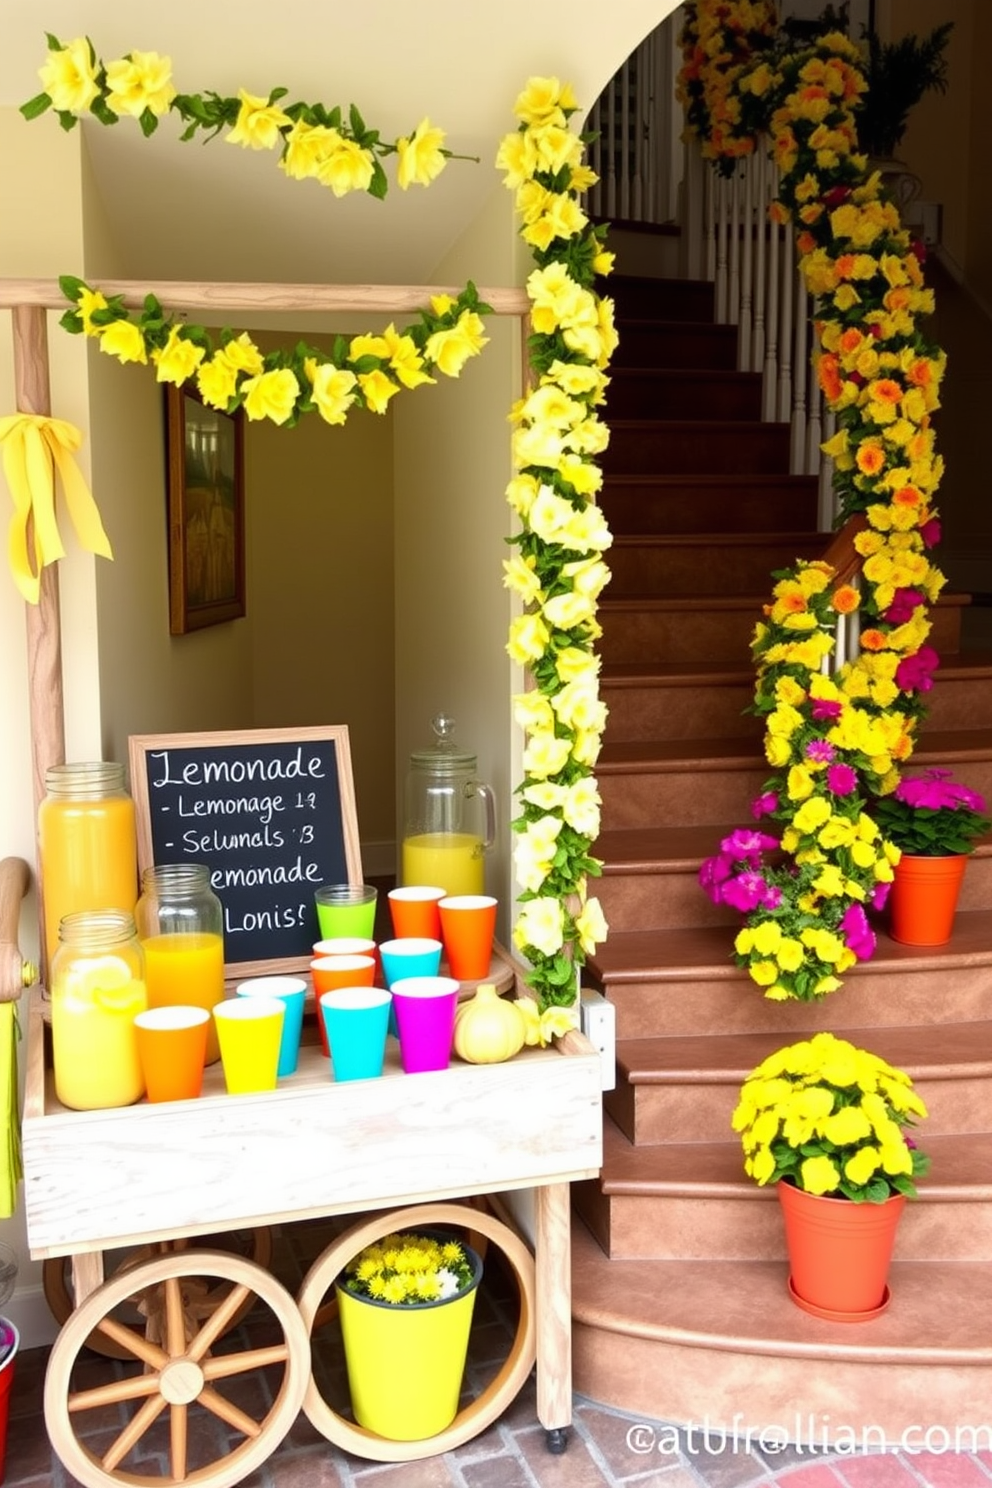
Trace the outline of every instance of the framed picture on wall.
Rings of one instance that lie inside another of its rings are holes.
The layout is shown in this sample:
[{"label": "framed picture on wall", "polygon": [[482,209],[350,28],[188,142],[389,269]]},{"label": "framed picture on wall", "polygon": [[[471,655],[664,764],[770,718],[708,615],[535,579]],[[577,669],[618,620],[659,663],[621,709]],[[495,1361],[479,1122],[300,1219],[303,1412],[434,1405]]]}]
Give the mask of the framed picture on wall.
[{"label": "framed picture on wall", "polygon": [[243,415],[240,410],[233,415],[207,407],[193,391],[168,384],[166,390],[168,553],[171,634],[178,635],[245,616],[244,471]]}]

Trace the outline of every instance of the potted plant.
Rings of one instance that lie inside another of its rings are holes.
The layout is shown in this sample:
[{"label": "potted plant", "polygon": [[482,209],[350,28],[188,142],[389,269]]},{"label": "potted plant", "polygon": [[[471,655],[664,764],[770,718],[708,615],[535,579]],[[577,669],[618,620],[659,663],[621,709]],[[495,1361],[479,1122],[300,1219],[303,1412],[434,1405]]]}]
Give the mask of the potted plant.
[{"label": "potted plant", "polygon": [[911,945],[940,945],[950,938],[967,859],[980,837],[992,827],[982,795],[954,779],[949,769],[931,768],[918,775],[905,775],[892,793],[876,799],[871,812],[884,836],[900,849],[902,856],[896,865],[889,903],[892,938]]},{"label": "potted plant", "polygon": [[868,87],[859,112],[857,127],[860,148],[875,161],[892,161],[908,126],[910,112],[927,91],[946,92],[948,64],[945,52],[954,22],[944,22],[923,38],[908,34],[892,42],[883,43],[873,29],[868,35],[866,75]]},{"label": "potted plant", "polygon": [[790,1265],[789,1292],[797,1306],[815,1315],[842,1321],[860,1321],[878,1315],[889,1302],[887,1277],[896,1228],[907,1198],[916,1196],[915,1180],[925,1174],[930,1163],[909,1134],[916,1118],[928,1114],[908,1075],[878,1056],[826,1031],[774,1052],[745,1078],[731,1124],[741,1137],[747,1174],[761,1186],[774,1181],[783,1214]]},{"label": "potted plant", "polygon": [[351,1261],[335,1283],[353,1413],[360,1426],[391,1441],[416,1441],[438,1434],[450,1424],[457,1413],[477,1288],[482,1274],[482,1260],[470,1246],[449,1236],[432,1232],[390,1234],[368,1246]]}]

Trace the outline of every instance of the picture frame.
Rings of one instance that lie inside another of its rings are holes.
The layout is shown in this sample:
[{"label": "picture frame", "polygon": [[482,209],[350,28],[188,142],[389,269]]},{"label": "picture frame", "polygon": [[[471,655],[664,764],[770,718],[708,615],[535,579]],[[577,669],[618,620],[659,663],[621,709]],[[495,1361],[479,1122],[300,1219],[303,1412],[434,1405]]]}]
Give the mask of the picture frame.
[{"label": "picture frame", "polygon": [[242,410],[233,414],[207,407],[193,390],[168,384],[166,388],[168,567],[171,635],[180,635],[242,617],[246,614],[244,516],[244,435]]}]

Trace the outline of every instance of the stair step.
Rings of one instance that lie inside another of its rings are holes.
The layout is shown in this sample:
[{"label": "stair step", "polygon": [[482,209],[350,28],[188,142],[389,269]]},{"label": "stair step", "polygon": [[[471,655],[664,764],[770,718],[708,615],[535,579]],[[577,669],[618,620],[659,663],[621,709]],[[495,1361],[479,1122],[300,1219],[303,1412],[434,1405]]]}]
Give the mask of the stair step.
[{"label": "stair step", "polygon": [[616,367],[701,368],[737,370],[737,330],[734,326],[684,322],[674,320],[623,317],[616,320],[618,343],[611,365]]},{"label": "stair step", "polygon": [[642,827],[656,821],[678,821],[681,825],[720,824],[749,818],[751,801],[759,794],[769,773],[758,738],[723,738],[638,741],[603,745],[597,767],[604,829]]},{"label": "stair step", "polygon": [[[599,617],[604,631],[598,649],[604,664],[636,662],[645,663],[700,661],[750,663],[750,640],[770,594],[770,588],[762,594],[726,596],[713,593],[693,596],[628,595],[613,599],[607,590],[600,602]],[[942,654],[959,652],[960,610],[968,602],[966,595],[942,595],[931,613],[932,628],[927,642]]]},{"label": "stair step", "polygon": [[670,279],[614,273],[598,282],[597,293],[614,301],[616,318],[636,318],[645,316],[672,321],[699,321],[712,323],[715,303],[714,283],[710,280]]},{"label": "stair step", "polygon": [[801,560],[820,557],[831,541],[828,534],[790,532],[777,534],[716,534],[709,536],[673,534],[641,534],[616,536],[609,552],[610,596],[648,593],[698,595],[701,589],[729,594],[753,591],[764,584],[769,594],[774,584],[773,572]]},{"label": "stair step", "polygon": [[811,531],[816,527],[818,484],[814,476],[748,474],[736,472],[722,475],[661,473],[605,476],[600,501],[614,534],[660,532],[683,533],[779,530]]},{"label": "stair step", "polygon": [[[645,1148],[634,1146],[611,1120],[604,1122],[604,1156],[601,1177],[573,1186],[575,1207],[610,1258],[676,1260],[786,1259],[784,1231],[774,1186],[759,1187],[744,1174],[741,1145],[736,1139],[714,1143],[673,1143]],[[992,1251],[992,1133],[923,1136],[921,1142],[931,1159],[931,1170],[918,1186],[919,1200],[908,1204],[898,1230],[895,1256],[904,1260],[980,1261]]]},{"label": "stair step", "polygon": [[[600,678],[600,693],[609,710],[609,738],[611,742],[689,737],[763,736],[763,720],[745,711],[754,701],[755,677],[753,666],[694,662],[654,664],[628,662],[603,665]],[[929,710],[923,732],[958,730],[970,727],[992,726],[992,653],[944,654],[928,699]],[[611,552],[611,563],[615,563],[616,545]]]},{"label": "stair step", "polygon": [[609,737],[612,742],[684,737],[707,738],[751,735],[760,739],[764,728],[763,719],[744,712],[754,701],[755,681],[753,666],[688,663],[648,666],[631,663],[603,666],[600,677],[600,693],[609,710]]},{"label": "stair step", "polygon": [[704,419],[761,421],[762,374],[725,369],[683,368],[676,369],[611,367],[605,407],[607,421],[651,418],[695,420]]},{"label": "stair step", "polygon": [[[741,1084],[751,1070],[789,1039],[779,1030],[734,1034],[693,1034],[617,1041],[617,1088],[604,1094],[604,1108],[633,1143],[648,1145],[669,1141],[708,1142],[726,1140]],[[992,1131],[992,1022],[985,1020],[966,1023],[856,1028],[845,1031],[845,1037],[907,1071],[928,1108],[926,1134]]]},{"label": "stair step", "polygon": [[610,442],[600,458],[604,475],[643,473],[647,471],[694,472],[702,469],[712,474],[742,472],[787,474],[789,469],[790,447],[790,429],[786,423],[742,423],[734,420],[672,419],[619,419],[610,421]]},{"label": "stair step", "polygon": [[[616,1009],[617,1041],[717,1029],[722,1033],[777,1031],[787,1040],[808,1035],[827,1025],[838,1032],[850,1028],[912,1024],[923,1026],[949,1021],[975,1022],[989,1014],[988,990],[992,976],[992,908],[987,897],[983,906],[958,911],[951,940],[941,947],[914,947],[891,940],[884,915],[875,917],[877,944],[874,956],[846,973],[841,987],[816,1003],[768,1000],[733,958],[734,926],[706,925],[664,930],[613,931],[590,959],[584,973],[586,983],[603,991]],[[973,858],[965,881],[978,865]]]},{"label": "stair step", "polygon": [[[737,1428],[740,1437],[723,1442],[723,1456],[747,1466],[744,1430],[774,1432],[776,1441],[821,1442],[823,1432],[870,1421],[872,1450],[908,1430],[944,1427],[952,1435],[961,1424],[985,1421],[992,1352],[987,1323],[992,1306],[992,1271],[986,1263],[896,1261],[890,1273],[891,1306],[863,1328],[813,1318],[789,1300],[786,1264],[780,1261],[609,1260],[582,1223],[574,1225],[572,1242],[573,1384],[576,1390],[646,1421],[696,1423],[694,1451],[721,1451],[718,1433],[707,1450],[701,1429]],[[665,1451],[660,1431],[655,1450]]]},{"label": "stair step", "polygon": [[[721,840],[735,829],[730,825],[703,825],[691,827],[679,826],[608,829],[600,833],[595,850],[604,867],[596,890],[613,936],[633,931],[648,931],[723,925],[735,933],[743,923],[740,915],[728,907],[715,905],[699,885],[698,876],[702,861],[716,852]],[[957,906],[962,913],[992,907],[992,834],[981,840],[968,862]],[[882,917],[881,929],[888,924]]]}]

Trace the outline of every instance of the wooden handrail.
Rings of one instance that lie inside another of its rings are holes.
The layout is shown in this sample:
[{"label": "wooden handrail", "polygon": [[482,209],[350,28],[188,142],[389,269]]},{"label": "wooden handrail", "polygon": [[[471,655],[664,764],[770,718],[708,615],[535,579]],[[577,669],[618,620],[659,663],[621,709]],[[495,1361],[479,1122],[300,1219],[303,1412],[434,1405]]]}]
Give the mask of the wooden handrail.
[{"label": "wooden handrail", "polygon": [[[143,284],[135,281],[99,281],[99,290],[106,296],[121,295],[127,308],[141,308],[147,294],[154,294],[164,308],[189,310],[285,312],[376,312],[386,314],[413,313],[428,304],[433,296],[446,293],[455,297],[462,291],[460,286],[340,285],[277,283],[238,283],[161,281]],[[0,278],[0,308],[23,306],[65,310],[68,303],[56,280]],[[531,306],[524,288],[479,287],[480,300],[491,306],[494,314],[527,317]]]},{"label": "wooden handrail", "polygon": [[30,885],[30,871],[27,863],[20,858],[8,857],[0,860],[0,1003],[18,999],[23,989],[37,981],[37,970],[22,958],[18,943],[18,933],[21,902],[27,893]]},{"label": "wooden handrail", "polygon": [[862,559],[854,544],[855,537],[868,527],[867,517],[862,513],[857,513],[850,518],[836,535],[823,556],[823,561],[831,566],[835,571],[835,581],[839,584],[851,579],[861,567]]}]

